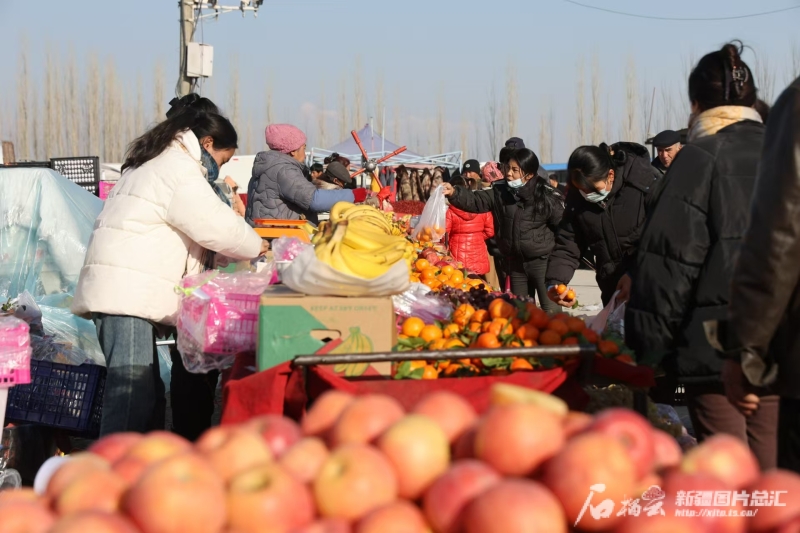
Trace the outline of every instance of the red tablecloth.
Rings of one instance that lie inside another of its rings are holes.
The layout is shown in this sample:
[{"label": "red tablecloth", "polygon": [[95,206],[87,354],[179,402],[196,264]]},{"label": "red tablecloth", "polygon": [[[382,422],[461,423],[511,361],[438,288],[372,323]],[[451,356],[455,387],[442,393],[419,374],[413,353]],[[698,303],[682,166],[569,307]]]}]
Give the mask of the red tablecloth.
[{"label": "red tablecloth", "polygon": [[[496,376],[457,378],[445,378],[437,380],[396,380],[373,376],[356,379],[345,379],[326,367],[293,368],[289,362],[261,372],[255,372],[255,354],[237,355],[236,363],[229,373],[223,376],[223,407],[222,424],[240,423],[256,416],[268,414],[281,414],[299,420],[309,404],[324,392],[333,388],[357,394],[378,393],[388,394],[398,400],[408,410],[425,394],[439,390],[447,390],[466,397],[479,413],[488,407],[490,386],[495,383],[509,383],[551,393],[565,400],[572,410],[583,410],[589,398],[574,376],[573,366],[569,371],[563,368],[532,372],[518,372],[505,376]],[[595,358],[593,370],[595,374],[636,387],[649,387],[655,384],[652,369],[645,367],[636,367],[608,359]]]},{"label": "red tablecloth", "polygon": [[588,401],[588,396],[573,377],[563,368],[533,372],[519,372],[504,376],[495,376],[460,378],[445,378],[438,380],[394,380],[383,377],[370,377],[356,380],[343,378],[325,367],[308,367],[306,372],[298,368],[292,368],[288,362],[268,370],[252,374],[252,362],[244,357],[238,359],[228,382],[224,384],[222,424],[240,423],[256,416],[268,414],[282,414],[295,419],[301,418],[308,404],[324,392],[334,388],[355,394],[382,393],[394,397],[408,410],[425,394],[439,390],[449,390],[466,398],[481,413],[488,407],[490,386],[495,383],[510,383],[554,394],[562,398],[575,410],[583,409]]}]

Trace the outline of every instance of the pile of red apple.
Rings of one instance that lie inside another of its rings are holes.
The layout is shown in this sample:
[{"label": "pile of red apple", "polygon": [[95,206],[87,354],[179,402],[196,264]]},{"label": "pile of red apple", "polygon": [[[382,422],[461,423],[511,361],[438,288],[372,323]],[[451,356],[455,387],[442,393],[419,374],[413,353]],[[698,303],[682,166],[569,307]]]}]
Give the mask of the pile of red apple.
[{"label": "pile of red apple", "polygon": [[[391,397],[375,394],[356,397],[332,390],[319,398],[299,425],[282,417],[268,416],[237,426],[214,427],[194,445],[170,433],[118,434],[101,439],[86,453],[76,454],[54,473],[42,497],[27,489],[0,493],[0,532],[9,533],[493,533],[590,531],[664,533],[800,532],[800,476],[780,470],[762,474],[749,448],[732,437],[718,436],[682,456],[676,441],[630,409],[610,409],[595,416],[567,411],[566,404],[549,395],[509,385],[498,385],[491,390],[491,408],[480,417],[462,397],[442,391],[423,398],[409,414]],[[688,518],[675,515],[675,496],[678,491],[735,491],[788,491],[780,497],[785,506],[759,508],[755,516]],[[654,485],[663,489],[663,516],[617,516],[622,501],[640,498]],[[575,528],[590,492],[605,484],[602,494],[595,493],[590,504],[597,506],[607,498],[616,504],[609,517],[594,518],[587,510]]]}]

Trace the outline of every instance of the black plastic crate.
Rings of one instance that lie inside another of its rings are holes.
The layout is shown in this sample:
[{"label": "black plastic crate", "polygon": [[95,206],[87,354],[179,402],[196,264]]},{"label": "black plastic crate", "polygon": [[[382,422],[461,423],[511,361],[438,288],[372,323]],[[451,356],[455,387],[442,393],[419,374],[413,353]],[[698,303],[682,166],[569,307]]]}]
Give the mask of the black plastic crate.
[{"label": "black plastic crate", "polygon": [[33,423],[69,431],[93,439],[99,435],[104,388],[106,379],[106,368],[102,366],[86,364],[78,366],[43,361],[31,360],[31,384],[19,385],[9,389],[6,417],[7,422],[24,423]]},{"label": "black plastic crate", "polygon": [[99,157],[93,156],[79,157],[51,158],[51,164],[52,169],[97,196],[99,196],[100,169],[99,162]]}]

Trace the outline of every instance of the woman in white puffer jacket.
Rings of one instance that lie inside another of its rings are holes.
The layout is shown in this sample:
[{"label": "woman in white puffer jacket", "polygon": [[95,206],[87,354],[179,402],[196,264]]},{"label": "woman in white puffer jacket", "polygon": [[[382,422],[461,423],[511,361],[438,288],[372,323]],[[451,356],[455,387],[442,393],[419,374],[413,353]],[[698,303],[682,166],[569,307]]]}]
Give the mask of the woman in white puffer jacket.
[{"label": "woman in white puffer jacket", "polygon": [[72,305],[72,312],[94,318],[108,369],[100,435],[123,431],[148,432],[163,416],[163,393],[156,347],[157,325],[171,326],[175,324],[179,301],[175,288],[183,277],[202,271],[213,251],[235,260],[253,259],[266,252],[267,246],[248,224],[217,197],[207,178],[232,157],[237,147],[237,134],[230,122],[220,115],[189,106],[154,127],[132,143],[122,167],[123,175],[110,194],[95,224]]}]

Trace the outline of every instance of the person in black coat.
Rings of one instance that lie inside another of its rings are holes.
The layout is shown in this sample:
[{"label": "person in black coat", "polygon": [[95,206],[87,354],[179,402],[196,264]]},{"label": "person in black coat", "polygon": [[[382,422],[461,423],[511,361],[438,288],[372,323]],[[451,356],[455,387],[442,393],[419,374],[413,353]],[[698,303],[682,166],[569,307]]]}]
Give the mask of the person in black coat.
[{"label": "person in black coat", "polygon": [[547,259],[555,243],[554,235],[563,214],[563,206],[556,192],[536,174],[539,166],[538,157],[530,149],[521,149],[513,152],[507,163],[507,179],[493,183],[491,190],[470,191],[463,187],[444,186],[444,192],[452,205],[461,210],[473,213],[493,212],[496,231],[496,242],[503,257],[507,258],[512,292],[519,296],[532,296],[537,292],[540,306],[548,312],[558,312],[558,307],[547,297],[545,279]]},{"label": "person in black coat", "polygon": [[568,160],[568,171],[571,185],[568,189],[564,215],[558,230],[555,247],[550,257],[546,275],[549,297],[558,304],[570,307],[576,302],[564,298],[555,290],[558,284],[568,285],[580,263],[581,258],[587,251],[595,255],[596,277],[604,306],[608,304],[633,262],[646,216],[646,204],[659,175],[651,165],[648,151],[644,146],[633,143],[618,143],[610,147],[606,145],[578,147]]},{"label": "person in black coat", "polygon": [[683,383],[695,434],[700,441],[716,433],[731,434],[750,444],[763,469],[776,467],[777,396],[764,398],[758,412],[747,418],[728,403],[721,380],[722,360],[707,339],[703,322],[726,318],[732,278],[741,243],[749,223],[749,208],[756,180],[765,131],[761,117],[755,109],[756,91],[751,71],[742,60],[738,46],[729,43],[719,51],[704,56],[689,77],[689,91],[693,113],[687,144],[669,168],[666,182],[642,236],[632,278],[631,292],[626,314],[626,342],[636,353],[638,363],[662,366],[673,392],[676,382]]}]

